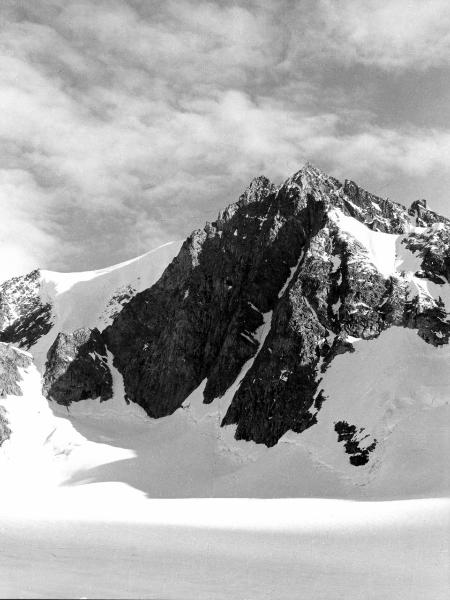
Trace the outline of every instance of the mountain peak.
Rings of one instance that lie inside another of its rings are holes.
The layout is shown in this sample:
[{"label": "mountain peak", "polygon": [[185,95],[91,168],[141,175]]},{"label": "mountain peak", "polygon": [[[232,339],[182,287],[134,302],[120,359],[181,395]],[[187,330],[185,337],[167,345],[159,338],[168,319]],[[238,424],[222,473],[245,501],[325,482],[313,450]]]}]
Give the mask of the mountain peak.
[{"label": "mountain peak", "polygon": [[323,175],[326,175],[321,169],[315,166],[312,162],[308,161],[307,160],[301,170],[302,171],[306,173],[306,172]]},{"label": "mountain peak", "polygon": [[300,170],[294,173],[289,179],[294,181],[302,177],[307,177],[317,179],[327,179],[330,177],[324,171],[317,167],[309,161],[307,161]]},{"label": "mountain peak", "polygon": [[239,201],[240,205],[244,205],[260,201],[267,197],[268,194],[275,191],[275,187],[273,183],[264,175],[260,175],[252,179],[250,183],[241,196],[240,195]]},{"label": "mountain peak", "polygon": [[[248,186],[240,196],[238,201],[230,204],[225,208],[219,212],[217,219],[213,224],[216,225],[232,218],[235,213],[242,207],[250,204],[264,201],[269,195],[276,192],[276,186],[267,178],[263,174],[252,179]],[[211,225],[207,224],[208,228]]]},{"label": "mountain peak", "polygon": [[424,198],[413,201],[408,211],[408,213],[410,216],[415,218],[416,224],[418,226],[422,226],[427,227],[432,225],[435,223],[442,223],[450,225],[450,220],[443,216],[438,214],[427,207],[427,202]]}]

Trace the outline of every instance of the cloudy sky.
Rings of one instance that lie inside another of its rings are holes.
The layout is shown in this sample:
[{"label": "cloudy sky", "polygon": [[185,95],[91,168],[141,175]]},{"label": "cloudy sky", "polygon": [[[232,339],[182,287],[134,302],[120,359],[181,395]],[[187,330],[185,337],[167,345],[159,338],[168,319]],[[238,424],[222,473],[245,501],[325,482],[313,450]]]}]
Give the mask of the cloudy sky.
[{"label": "cloudy sky", "polygon": [[254,175],[265,174],[277,184],[308,160],[339,178],[352,178],[371,191],[407,203],[421,196],[428,199],[431,207],[450,216],[450,8],[447,0],[272,0],[210,1],[192,0],[0,0],[0,279],[39,266],[59,270],[81,270],[105,266],[134,256],[172,239],[182,239],[193,229],[214,218],[221,207],[236,199]]}]

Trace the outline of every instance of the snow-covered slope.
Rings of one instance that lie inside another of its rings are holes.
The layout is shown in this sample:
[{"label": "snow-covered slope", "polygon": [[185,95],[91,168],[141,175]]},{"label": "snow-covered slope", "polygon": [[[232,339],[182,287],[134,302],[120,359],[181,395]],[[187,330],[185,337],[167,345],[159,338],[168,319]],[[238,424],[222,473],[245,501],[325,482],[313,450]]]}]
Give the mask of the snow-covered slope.
[{"label": "snow-covered slope", "polygon": [[32,518],[23,511],[6,521],[2,518],[2,559],[0,563],[0,595],[5,598],[159,598],[191,600],[273,600],[296,600],[301,597],[310,600],[358,600],[363,597],[372,600],[448,600],[448,547],[446,533],[448,522],[448,502],[439,500],[363,503],[303,499],[262,501],[241,499],[145,500],[146,511],[129,509],[120,521],[112,517],[115,501],[130,505],[111,488],[96,519],[89,511],[89,502],[78,502],[73,515],[63,496],[42,511],[40,519]]}]

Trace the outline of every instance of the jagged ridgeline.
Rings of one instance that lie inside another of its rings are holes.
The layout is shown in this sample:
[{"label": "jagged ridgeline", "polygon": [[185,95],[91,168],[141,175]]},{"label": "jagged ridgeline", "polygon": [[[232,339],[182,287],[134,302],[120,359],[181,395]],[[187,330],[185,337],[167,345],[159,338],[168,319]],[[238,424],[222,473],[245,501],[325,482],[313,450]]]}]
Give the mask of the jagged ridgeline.
[{"label": "jagged ridgeline", "polygon": [[[54,331],[56,320],[52,300],[39,291],[39,272],[3,283],[0,298],[0,339],[27,348],[42,347],[44,337],[48,343],[44,375],[44,394],[63,405],[93,397],[110,398],[112,394],[110,359],[123,378],[127,400],[141,405],[152,418],[171,415],[204,381],[204,403],[213,403],[240,380],[221,425],[236,425],[235,437],[272,446],[289,430],[300,433],[316,424],[323,404],[334,400],[322,392],[321,379],[338,354],[354,351],[355,340],[371,340],[392,326],[414,329],[426,343],[436,347],[449,343],[450,327],[446,303],[450,266],[450,221],[428,209],[424,200],[414,201],[410,208],[368,193],[349,180],[343,184],[308,164],[277,188],[265,176],[254,179],[239,200],[220,213],[217,220],[192,233],[157,281],[147,287],[135,286],[120,296],[123,300],[108,322],[71,331]],[[377,441],[371,441],[363,451],[357,446],[358,424],[338,421],[335,435],[352,456],[352,465],[364,464]]]}]

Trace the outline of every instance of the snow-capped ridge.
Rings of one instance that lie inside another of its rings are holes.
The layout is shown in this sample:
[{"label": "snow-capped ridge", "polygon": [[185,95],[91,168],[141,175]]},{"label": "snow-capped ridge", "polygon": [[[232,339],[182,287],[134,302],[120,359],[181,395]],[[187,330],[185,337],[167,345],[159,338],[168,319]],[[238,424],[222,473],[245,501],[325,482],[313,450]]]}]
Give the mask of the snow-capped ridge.
[{"label": "snow-capped ridge", "polygon": [[42,285],[47,285],[54,286],[54,293],[57,295],[62,294],[70,290],[74,285],[113,273],[113,272],[135,264],[143,262],[152,255],[160,251],[173,245],[180,245],[181,242],[170,241],[155,248],[143,254],[128,260],[116,264],[109,267],[87,271],[73,272],[59,272],[42,269],[39,269]]}]

